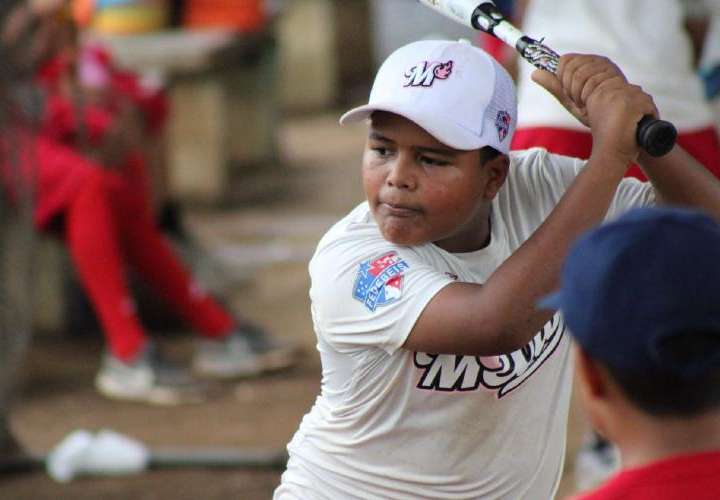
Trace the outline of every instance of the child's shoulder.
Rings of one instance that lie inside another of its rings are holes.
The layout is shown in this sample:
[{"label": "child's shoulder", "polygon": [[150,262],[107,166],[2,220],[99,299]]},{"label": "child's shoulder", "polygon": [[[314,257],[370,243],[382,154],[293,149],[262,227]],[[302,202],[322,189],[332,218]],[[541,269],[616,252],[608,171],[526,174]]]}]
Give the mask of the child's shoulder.
[{"label": "child's shoulder", "polygon": [[385,242],[379,229],[372,216],[367,202],[363,202],[357,206],[345,216],[328,229],[319,242],[313,257],[313,261],[329,253],[335,255],[349,254],[367,245],[381,245]]},{"label": "child's shoulder", "polygon": [[318,249],[328,245],[339,240],[349,240],[357,238],[373,238],[377,236],[381,237],[380,232],[374,221],[367,200],[358,205],[345,216],[330,227],[321,239],[318,245]]},{"label": "child's shoulder", "polygon": [[520,150],[512,150],[509,154],[512,167],[535,167],[548,165],[553,163],[557,158],[562,156],[549,152],[545,147],[531,147],[531,148]]},{"label": "child's shoulder", "polygon": [[[363,202],[330,228],[321,239],[310,262],[310,272],[319,270],[325,273],[329,269],[340,271],[356,267],[361,262],[387,254],[400,251],[397,246],[385,239],[373,218],[367,202]],[[416,247],[403,247],[404,253],[413,253]]]},{"label": "child's shoulder", "polygon": [[523,150],[514,150],[510,152],[510,168],[508,177],[510,182],[523,182],[532,184],[549,182],[554,183],[559,178],[569,177],[573,179],[585,164],[586,160],[554,153],[542,147],[534,147]]}]

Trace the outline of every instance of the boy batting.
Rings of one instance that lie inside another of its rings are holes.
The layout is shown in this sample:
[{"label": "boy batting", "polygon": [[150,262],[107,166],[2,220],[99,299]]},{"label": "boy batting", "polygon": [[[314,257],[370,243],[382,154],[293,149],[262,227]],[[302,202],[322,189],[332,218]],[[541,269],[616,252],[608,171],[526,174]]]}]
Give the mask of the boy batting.
[{"label": "boy batting", "polygon": [[[543,150],[508,151],[517,119],[513,83],[505,71],[483,51],[463,42],[421,41],[404,46],[391,55],[377,73],[368,104],[343,115],[342,122],[370,119],[368,137],[362,160],[362,180],[367,199],[325,234],[310,262],[312,313],[322,365],[322,392],[288,446],[290,458],[275,499],[416,498],[552,498],[561,474],[571,382],[569,343],[561,315],[535,308],[538,299],[557,287],[560,267],[571,243],[582,232],[635,206],[668,203],[700,206],[720,219],[720,184],[679,147],[659,159],[640,153],[635,138],[636,123],[645,115],[658,116],[650,96],[627,82],[617,66],[599,56],[569,55],[562,57],[557,74],[539,73],[537,81],[557,96],[576,117],[591,127],[594,139],[593,155],[588,161],[553,155]],[[653,183],[622,178],[629,164],[638,160]]]}]

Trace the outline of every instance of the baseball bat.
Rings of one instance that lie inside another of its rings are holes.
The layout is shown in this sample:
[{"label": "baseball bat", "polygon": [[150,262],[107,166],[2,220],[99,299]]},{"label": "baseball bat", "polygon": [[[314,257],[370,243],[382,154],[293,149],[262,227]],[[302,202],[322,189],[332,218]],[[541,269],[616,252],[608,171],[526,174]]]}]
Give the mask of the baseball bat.
[{"label": "baseball bat", "polygon": [[[485,32],[496,37],[515,49],[521,57],[538,68],[556,74],[560,56],[554,51],[542,43],[542,39],[538,41],[526,35],[510,23],[498,9],[492,1],[462,0],[418,0],[419,2],[460,23],[473,29]],[[673,148],[677,137],[677,130],[672,123],[645,115],[637,125],[636,138],[638,145],[652,156],[657,157],[665,155]]]}]

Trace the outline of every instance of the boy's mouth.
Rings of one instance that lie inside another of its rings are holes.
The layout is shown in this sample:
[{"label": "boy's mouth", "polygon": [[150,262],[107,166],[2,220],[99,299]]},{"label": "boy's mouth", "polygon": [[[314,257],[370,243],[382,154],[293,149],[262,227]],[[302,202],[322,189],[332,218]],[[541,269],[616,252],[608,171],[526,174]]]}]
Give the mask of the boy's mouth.
[{"label": "boy's mouth", "polygon": [[378,209],[382,215],[388,216],[399,217],[408,217],[417,216],[421,210],[405,205],[387,202],[380,202],[378,205]]}]

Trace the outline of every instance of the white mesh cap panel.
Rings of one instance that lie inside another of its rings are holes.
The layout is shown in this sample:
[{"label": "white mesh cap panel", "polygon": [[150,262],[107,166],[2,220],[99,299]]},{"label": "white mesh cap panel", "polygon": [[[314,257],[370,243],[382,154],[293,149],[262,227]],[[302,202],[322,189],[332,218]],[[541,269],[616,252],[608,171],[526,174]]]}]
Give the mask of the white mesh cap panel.
[{"label": "white mesh cap panel", "polygon": [[[489,140],[487,145],[507,154],[517,125],[517,104],[515,87],[511,77],[505,69],[491,57],[486,56],[492,60],[495,71],[495,83],[493,96],[485,110],[483,120],[484,126],[492,130],[494,134],[492,137],[496,142],[494,144]],[[496,124],[499,114],[503,112],[508,113],[510,120],[509,126],[504,138],[500,140],[500,132]]]}]

